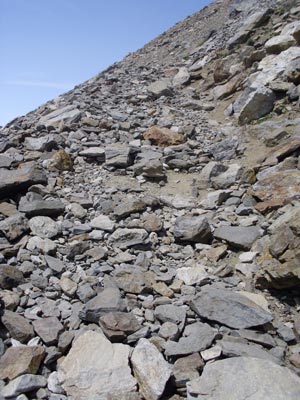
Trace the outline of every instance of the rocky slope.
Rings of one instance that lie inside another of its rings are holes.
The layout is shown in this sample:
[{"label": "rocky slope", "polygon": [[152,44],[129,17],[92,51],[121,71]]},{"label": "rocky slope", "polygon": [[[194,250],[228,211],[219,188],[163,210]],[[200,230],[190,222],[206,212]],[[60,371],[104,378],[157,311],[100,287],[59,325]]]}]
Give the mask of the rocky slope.
[{"label": "rocky slope", "polygon": [[69,92],[12,122],[0,131],[0,386],[3,399],[98,400],[263,399],[283,400],[300,398],[300,208],[299,125],[300,63],[300,1],[223,0],[216,2],[176,25],[140,50]]}]

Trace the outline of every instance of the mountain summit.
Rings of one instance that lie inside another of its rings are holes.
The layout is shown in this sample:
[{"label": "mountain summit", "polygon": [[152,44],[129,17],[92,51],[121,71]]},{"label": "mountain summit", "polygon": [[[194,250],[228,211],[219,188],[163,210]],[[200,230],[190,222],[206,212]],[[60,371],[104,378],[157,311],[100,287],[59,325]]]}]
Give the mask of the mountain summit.
[{"label": "mountain summit", "polygon": [[0,130],[0,399],[99,400],[268,400],[300,400],[300,240],[300,139],[299,135],[300,57],[300,1],[219,0],[180,22],[138,51],[70,91],[24,116],[14,120]]}]

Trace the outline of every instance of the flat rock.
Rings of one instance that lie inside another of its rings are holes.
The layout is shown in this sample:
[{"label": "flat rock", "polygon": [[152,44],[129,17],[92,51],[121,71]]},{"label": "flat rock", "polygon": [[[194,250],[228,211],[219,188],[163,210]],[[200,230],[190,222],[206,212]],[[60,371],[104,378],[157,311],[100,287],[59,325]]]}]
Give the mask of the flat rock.
[{"label": "flat rock", "polygon": [[125,311],[125,305],[124,301],[121,297],[121,294],[118,288],[106,288],[96,296],[90,300],[86,303],[83,309],[80,313],[80,318],[86,321],[94,322],[98,323],[100,317],[104,314],[110,312]]},{"label": "flat rock", "polygon": [[22,190],[26,190],[30,186],[36,184],[47,184],[47,178],[43,171],[39,168],[38,168],[34,162],[29,162],[20,165],[18,169],[10,170],[0,169],[0,197],[6,197],[10,194],[14,194]]},{"label": "flat rock", "polygon": [[30,374],[22,375],[11,381],[2,389],[2,395],[6,398],[14,398],[20,394],[30,392],[47,386],[47,380],[44,376]]},{"label": "flat rock", "polygon": [[178,217],[175,222],[174,229],[174,236],[176,240],[181,241],[185,241],[203,243],[209,243],[212,239],[212,231],[207,219],[204,217],[198,216],[200,217],[192,216],[184,216],[182,217]]},{"label": "flat rock", "polygon": [[69,105],[64,107],[63,107],[49,113],[41,118],[39,122],[40,124],[48,126],[53,126],[58,127],[61,122],[67,123],[71,121],[74,122],[79,120],[81,116],[82,112],[73,105]]},{"label": "flat rock", "polygon": [[36,138],[32,137],[26,137],[24,143],[26,149],[33,151],[38,151],[42,152],[46,151],[50,152],[51,150],[59,148],[58,147],[58,142],[56,142],[61,140],[61,138],[60,137],[53,134],[49,134],[41,137]]},{"label": "flat rock", "polygon": [[210,347],[216,335],[215,331],[207,324],[198,322],[190,325],[187,325],[183,333],[183,335],[178,342],[169,340],[166,345],[165,352],[166,355],[172,357],[184,356],[202,351]]},{"label": "flat rock", "polygon": [[131,361],[133,368],[134,374],[138,382],[140,391],[146,400],[158,400],[162,395],[165,389],[166,384],[170,377],[172,372],[171,366],[164,359],[162,355],[154,345],[146,339],[140,339],[137,346],[135,347],[131,357]]},{"label": "flat rock", "polygon": [[79,153],[80,156],[88,158],[97,158],[97,161],[105,162],[105,149],[101,147],[88,147],[83,150],[82,149]]},{"label": "flat rock", "polygon": [[92,220],[90,224],[92,228],[97,229],[103,230],[108,232],[112,232],[114,229],[115,224],[108,216],[104,215],[99,215]]},{"label": "flat rock", "polygon": [[7,379],[12,380],[20,375],[27,374],[36,374],[43,359],[45,355],[45,349],[41,346],[20,346],[16,347],[12,347],[8,348],[0,360],[0,379]]},{"label": "flat rock", "polygon": [[297,45],[297,42],[292,35],[286,34],[281,34],[270,39],[265,43],[265,47],[267,51],[268,54],[278,54],[285,50],[286,50],[291,47]]},{"label": "flat rock", "polygon": [[126,217],[133,213],[138,213],[144,211],[147,207],[147,205],[143,200],[139,199],[133,199],[128,201],[127,201],[120,204],[114,208],[114,214],[117,218],[121,219]]},{"label": "flat rock", "polygon": [[112,344],[100,333],[91,331],[87,331],[74,342],[69,353],[61,363],[58,368],[58,376],[61,383],[68,396],[78,400],[88,400],[93,399],[110,400],[112,395],[119,398],[136,390],[136,381],[131,374],[129,363],[130,346],[120,344]]},{"label": "flat rock", "polygon": [[5,310],[3,316],[2,314],[1,320],[3,324],[9,332],[11,336],[15,339],[19,340],[21,343],[25,343],[34,336],[34,332],[32,327],[28,321],[24,317],[17,313],[9,310]]},{"label": "flat rock", "polygon": [[200,378],[193,380],[187,384],[187,400],[201,399],[214,400],[222,400],[226,399],[235,400],[245,400],[251,398],[258,400],[264,400],[268,399],[277,400],[298,400],[300,391],[300,378],[287,368],[281,367],[269,361],[255,358],[238,357],[219,361],[206,365]]},{"label": "flat rock", "polygon": [[126,338],[126,336],[131,334],[137,331],[142,327],[135,316],[131,313],[119,312],[110,312],[100,317],[99,323],[107,337],[112,341],[117,341]]},{"label": "flat rock", "polygon": [[110,242],[115,246],[123,250],[128,248],[131,247],[139,245],[146,245],[147,243],[148,233],[146,230],[142,229],[135,228],[131,229],[125,228],[117,228],[110,237]]},{"label": "flat rock", "polygon": [[27,217],[41,216],[45,216],[54,217],[62,214],[65,209],[65,205],[61,201],[56,199],[50,200],[43,200],[41,196],[34,195],[31,193],[27,193],[27,195],[21,198],[18,209],[20,212],[25,213]]},{"label": "flat rock", "polygon": [[250,250],[253,244],[260,236],[260,232],[258,228],[253,226],[248,227],[238,226],[221,226],[214,231],[214,237],[219,240],[224,240],[233,247],[238,249],[245,250]]},{"label": "flat rock", "polygon": [[0,222],[0,231],[4,234],[7,239],[11,241],[17,239],[21,236],[27,231],[29,230],[28,220],[21,214],[16,214],[14,215],[9,217]]},{"label": "flat rock", "polygon": [[130,152],[130,147],[127,145],[114,144],[107,147],[106,146],[105,153],[106,165],[109,166],[119,168],[124,168],[128,167],[131,163]]},{"label": "flat rock", "polygon": [[56,317],[50,317],[48,318],[38,319],[34,321],[33,322],[33,326],[35,331],[41,338],[43,342],[47,345],[52,345],[57,343],[58,338],[60,334],[63,330],[63,326],[60,322]]},{"label": "flat rock", "polygon": [[191,302],[191,308],[200,316],[212,321],[214,321],[233,328],[242,329],[263,325],[273,320],[272,314],[271,314],[246,297],[238,293],[229,290],[216,288],[212,286],[204,286],[201,290],[200,294]]},{"label": "flat rock", "polygon": [[186,316],[186,312],[184,308],[182,307],[177,306],[169,304],[165,304],[167,305],[160,305],[155,308],[154,314],[157,319],[162,322],[171,322],[175,324],[183,326],[185,322]]}]

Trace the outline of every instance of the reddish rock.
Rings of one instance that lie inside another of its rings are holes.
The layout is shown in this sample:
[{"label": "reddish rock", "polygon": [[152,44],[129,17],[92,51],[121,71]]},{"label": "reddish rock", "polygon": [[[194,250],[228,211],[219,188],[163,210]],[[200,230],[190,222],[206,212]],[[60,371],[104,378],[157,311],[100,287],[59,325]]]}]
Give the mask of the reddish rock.
[{"label": "reddish rock", "polygon": [[165,147],[173,145],[178,145],[183,143],[184,139],[182,135],[178,133],[167,128],[161,128],[157,126],[154,126],[144,133],[144,139],[148,140],[150,141],[152,145],[156,145],[160,147]]},{"label": "reddish rock", "polygon": [[19,347],[13,347],[9,348],[1,358],[0,363],[0,379],[7,379],[11,380],[21,375],[26,374],[36,374],[43,359],[45,354],[44,348],[40,346],[21,346]]}]

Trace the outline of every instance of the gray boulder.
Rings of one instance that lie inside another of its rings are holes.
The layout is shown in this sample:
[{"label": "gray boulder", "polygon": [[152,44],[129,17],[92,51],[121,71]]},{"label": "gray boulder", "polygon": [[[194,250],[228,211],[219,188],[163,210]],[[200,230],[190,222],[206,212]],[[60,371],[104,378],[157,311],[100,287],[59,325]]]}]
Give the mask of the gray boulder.
[{"label": "gray boulder", "polygon": [[265,400],[269,399],[276,400],[298,400],[300,391],[300,378],[287,368],[281,367],[269,361],[255,358],[238,357],[215,362],[206,366],[201,377],[191,381],[187,385],[187,400],[203,399],[210,400],[222,400],[226,399],[235,400],[244,400],[252,398],[256,400]]},{"label": "gray boulder", "polygon": [[203,243],[209,243],[212,239],[212,232],[208,221],[205,217],[199,216],[185,216],[181,217],[178,217],[175,222],[174,231],[174,236],[177,241],[183,241]]}]

